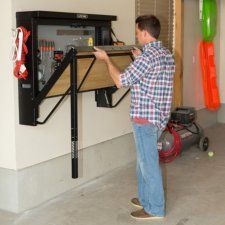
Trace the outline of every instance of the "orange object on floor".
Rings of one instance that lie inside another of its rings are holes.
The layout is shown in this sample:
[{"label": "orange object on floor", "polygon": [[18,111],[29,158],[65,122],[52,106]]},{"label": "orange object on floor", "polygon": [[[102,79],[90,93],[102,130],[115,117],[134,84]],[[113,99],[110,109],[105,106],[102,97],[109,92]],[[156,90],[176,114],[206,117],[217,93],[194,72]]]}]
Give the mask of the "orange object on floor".
[{"label": "orange object on floor", "polygon": [[220,100],[219,91],[217,85],[217,77],[215,61],[214,52],[214,47],[213,42],[208,42],[202,41],[200,44],[200,58],[202,74],[202,78],[204,95],[205,105],[209,110],[216,111],[220,106]]}]

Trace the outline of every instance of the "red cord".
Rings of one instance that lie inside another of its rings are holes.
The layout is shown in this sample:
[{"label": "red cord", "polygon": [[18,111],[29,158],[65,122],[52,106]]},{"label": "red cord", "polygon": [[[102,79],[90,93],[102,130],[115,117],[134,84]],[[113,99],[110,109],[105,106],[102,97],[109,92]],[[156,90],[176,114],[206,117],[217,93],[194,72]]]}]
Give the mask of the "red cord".
[{"label": "red cord", "polygon": [[166,150],[166,151],[162,149],[163,150],[159,150],[159,160],[164,163],[168,163],[173,161],[180,153],[181,147],[182,145],[180,136],[177,131],[172,127],[174,126],[168,125],[166,129],[166,131],[167,131],[173,135],[174,140],[173,144],[170,149]]},{"label": "red cord", "polygon": [[[22,47],[21,56],[21,60],[16,60],[15,63],[14,70],[13,72],[15,77],[20,78],[26,79],[28,75],[28,72],[25,66],[25,61],[27,53],[28,55],[28,50],[26,44],[27,41],[29,36],[30,36],[30,31],[29,31],[25,28],[21,26],[17,28],[19,32],[22,32],[23,32],[23,38]],[[17,52],[15,52],[17,58],[19,43],[19,39],[17,36],[16,40]],[[19,35],[19,33],[18,32],[18,37]]]}]

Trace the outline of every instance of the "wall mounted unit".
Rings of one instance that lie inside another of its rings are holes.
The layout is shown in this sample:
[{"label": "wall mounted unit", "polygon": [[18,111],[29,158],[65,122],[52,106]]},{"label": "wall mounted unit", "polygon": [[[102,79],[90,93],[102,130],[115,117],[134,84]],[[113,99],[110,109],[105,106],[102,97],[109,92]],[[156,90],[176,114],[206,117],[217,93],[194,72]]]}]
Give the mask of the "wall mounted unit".
[{"label": "wall mounted unit", "polygon": [[[34,11],[30,12],[19,12],[16,14],[17,18],[17,26],[23,26],[32,33],[27,42],[28,52],[26,59],[26,65],[29,74],[27,80],[19,79],[18,83],[19,95],[19,118],[20,124],[33,126],[46,123],[50,117],[66,96],[70,95],[71,103],[71,147],[72,169],[72,178],[78,178],[78,146],[77,94],[81,92],[91,91],[95,91],[96,101],[98,107],[116,107],[125,96],[129,90],[126,91],[119,101],[115,104],[112,103],[112,94],[117,90],[109,74],[105,63],[96,59],[93,53],[93,45],[100,46],[107,51],[113,62],[123,71],[133,60],[132,55],[130,50],[133,46],[109,46],[111,43],[111,21],[116,20],[116,16],[96,15],[72,13]],[[39,107],[43,100],[52,97],[60,97],[57,103],[48,115],[43,121],[38,120],[39,116]]]}]

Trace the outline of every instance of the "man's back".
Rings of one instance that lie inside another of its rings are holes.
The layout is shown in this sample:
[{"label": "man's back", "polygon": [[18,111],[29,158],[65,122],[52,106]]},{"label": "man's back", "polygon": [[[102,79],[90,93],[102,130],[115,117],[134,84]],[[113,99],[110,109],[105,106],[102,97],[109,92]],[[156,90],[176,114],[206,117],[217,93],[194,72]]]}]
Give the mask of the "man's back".
[{"label": "man's back", "polygon": [[123,85],[128,85],[131,89],[131,109],[130,113],[131,119],[145,119],[151,123],[155,124],[157,126],[161,129],[163,129],[168,121],[171,107],[172,100],[173,84],[173,80],[175,69],[174,61],[172,56],[168,49],[164,48],[160,41],[156,41],[146,44],[143,48],[143,53],[138,57],[135,60],[126,70],[121,76],[121,80]]}]

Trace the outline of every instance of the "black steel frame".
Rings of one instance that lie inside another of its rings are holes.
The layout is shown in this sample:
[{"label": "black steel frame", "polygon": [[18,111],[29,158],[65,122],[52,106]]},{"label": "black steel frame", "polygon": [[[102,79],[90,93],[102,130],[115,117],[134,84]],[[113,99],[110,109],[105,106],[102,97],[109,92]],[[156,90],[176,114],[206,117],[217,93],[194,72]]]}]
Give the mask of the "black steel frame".
[{"label": "black steel frame", "polygon": [[[80,91],[81,88],[89,74],[92,67],[96,61],[95,55],[77,55],[77,50],[72,48],[65,57],[62,62],[60,66],[53,74],[37,97],[33,99],[33,107],[37,109],[46,97],[49,92],[61,76],[66,68],[70,65],[70,86],[67,90],[62,96],[53,108],[46,118],[42,122],[37,120],[35,124],[44,124],[47,122],[54,112],[62,102],[66,96],[70,94],[71,100],[71,154],[72,168],[71,166],[72,172],[72,178],[78,178],[78,125],[77,98],[77,94],[84,91]],[[79,87],[77,87],[77,58],[94,58],[90,65]],[[131,59],[132,59],[131,53],[120,53],[112,54],[114,53],[108,55],[112,56],[110,57],[117,56],[126,55],[130,55]],[[119,99],[115,105],[111,106],[111,108],[116,107],[128,93],[129,91],[128,89],[125,94]],[[114,89],[111,94],[116,91]],[[105,89],[111,89],[109,87]],[[94,91],[92,90],[86,90],[89,91]],[[111,87],[112,89],[115,87]]]}]

